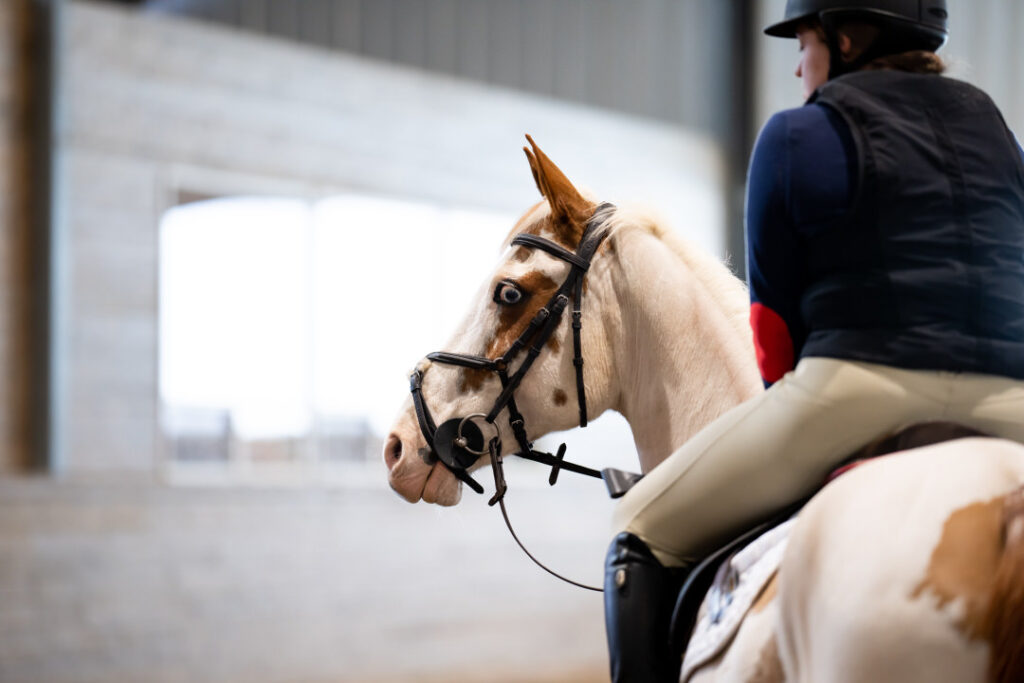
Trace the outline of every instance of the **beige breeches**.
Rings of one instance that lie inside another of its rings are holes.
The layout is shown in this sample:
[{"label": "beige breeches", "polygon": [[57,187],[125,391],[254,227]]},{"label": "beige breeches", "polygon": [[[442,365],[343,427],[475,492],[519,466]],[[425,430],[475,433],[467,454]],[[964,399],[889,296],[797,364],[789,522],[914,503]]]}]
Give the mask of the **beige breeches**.
[{"label": "beige breeches", "polygon": [[620,500],[614,515],[614,532],[629,531],[644,540],[663,564],[675,567],[697,559],[738,532],[811,493],[822,484],[829,473],[845,457],[877,437],[912,423],[933,420],[948,420],[997,436],[1024,442],[1024,382],[985,375],[932,371],[904,370],[881,365],[824,358],[807,358],[765,393],[734,408],[703,429],[648,474]]}]

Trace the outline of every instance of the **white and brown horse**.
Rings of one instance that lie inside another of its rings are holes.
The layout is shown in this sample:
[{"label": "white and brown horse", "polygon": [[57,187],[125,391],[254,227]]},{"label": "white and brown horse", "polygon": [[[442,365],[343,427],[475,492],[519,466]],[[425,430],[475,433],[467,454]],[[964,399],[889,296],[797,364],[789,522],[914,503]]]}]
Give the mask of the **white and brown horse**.
[{"label": "white and brown horse", "polygon": [[[1024,447],[1004,440],[971,438],[908,451],[864,464],[825,487],[799,515],[776,577],[761,594],[726,651],[692,675],[691,681],[823,683],[922,681],[952,683],[1024,681]],[[618,208],[586,278],[582,341],[589,416],[618,410],[632,427],[642,471],[649,471],[711,420],[762,390],[749,328],[745,287],[723,265],[638,212]],[[570,264],[541,250],[510,245],[447,348],[496,358],[517,338],[565,278]],[[577,424],[571,326],[564,320],[515,394],[532,438]],[[520,219],[510,234],[535,234],[574,250],[597,204],[579,193],[559,169],[534,145],[526,154],[543,199]],[[383,450],[392,488],[408,500],[453,505],[460,500],[461,484],[447,468],[419,456],[425,443],[410,400],[399,416]],[[424,399],[439,420],[489,411],[502,387],[489,372],[422,363]],[[502,418],[496,421],[504,447],[512,451],[516,442]],[[501,297],[502,286],[514,286],[520,295]]]}]

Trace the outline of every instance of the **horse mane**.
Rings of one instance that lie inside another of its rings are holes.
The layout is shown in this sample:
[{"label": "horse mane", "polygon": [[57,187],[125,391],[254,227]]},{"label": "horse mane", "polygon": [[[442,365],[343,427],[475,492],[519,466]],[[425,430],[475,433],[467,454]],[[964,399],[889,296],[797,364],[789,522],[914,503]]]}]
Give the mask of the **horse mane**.
[{"label": "horse mane", "polygon": [[668,226],[667,221],[655,210],[639,204],[622,204],[606,223],[609,238],[622,231],[641,230],[661,241],[685,264],[726,317],[742,334],[749,335],[749,297],[746,284],[733,273],[726,262],[722,261]]}]

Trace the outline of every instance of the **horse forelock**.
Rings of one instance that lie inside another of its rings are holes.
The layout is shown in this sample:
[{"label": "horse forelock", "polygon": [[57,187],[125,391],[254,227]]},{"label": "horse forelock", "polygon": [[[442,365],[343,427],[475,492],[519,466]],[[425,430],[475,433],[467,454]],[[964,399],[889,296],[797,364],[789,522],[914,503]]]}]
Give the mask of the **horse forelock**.
[{"label": "horse forelock", "polygon": [[[529,209],[516,223],[507,235],[502,244],[503,249],[508,247],[515,236],[522,234],[530,234],[546,238],[571,251],[575,250],[579,244],[587,224],[587,217],[580,216],[575,219],[557,219],[553,214],[547,200],[542,200]],[[520,247],[516,254],[521,254],[524,250]],[[595,209],[597,204],[593,202]]]}]

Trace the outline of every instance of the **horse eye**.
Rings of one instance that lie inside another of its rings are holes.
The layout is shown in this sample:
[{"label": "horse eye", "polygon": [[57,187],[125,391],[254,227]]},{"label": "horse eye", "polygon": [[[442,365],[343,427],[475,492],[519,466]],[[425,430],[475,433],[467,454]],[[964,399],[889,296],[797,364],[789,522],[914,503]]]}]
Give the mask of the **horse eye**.
[{"label": "horse eye", "polygon": [[520,303],[524,297],[524,293],[520,290],[516,284],[508,281],[499,282],[495,290],[493,300],[500,305],[514,305]]}]

